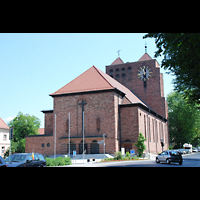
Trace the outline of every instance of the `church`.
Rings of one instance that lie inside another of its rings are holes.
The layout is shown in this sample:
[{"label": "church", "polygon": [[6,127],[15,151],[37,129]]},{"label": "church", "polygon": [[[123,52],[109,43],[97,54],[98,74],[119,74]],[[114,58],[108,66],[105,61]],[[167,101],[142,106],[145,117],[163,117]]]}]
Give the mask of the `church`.
[{"label": "church", "polygon": [[162,151],[161,140],[164,144],[163,150],[168,149],[169,144],[168,121],[168,107],[164,96],[163,79],[163,75],[160,71],[159,63],[146,52],[137,62],[126,62],[125,64],[119,56],[111,65],[106,66],[106,73],[93,66],[64,86],[50,95],[53,99],[53,110],[43,110],[45,125],[45,133],[42,135],[32,135],[26,136],[26,141],[25,152],[37,152],[46,155],[54,154],[54,150],[59,154],[65,154],[72,153],[75,149],[77,154],[83,154],[83,148],[86,154],[104,154],[104,144],[101,140],[105,140],[105,153],[112,154],[121,150],[121,146],[125,148],[125,152],[132,150],[138,151],[135,144],[138,140],[140,131],[146,139],[145,143],[146,147],[145,152],[157,153]]}]

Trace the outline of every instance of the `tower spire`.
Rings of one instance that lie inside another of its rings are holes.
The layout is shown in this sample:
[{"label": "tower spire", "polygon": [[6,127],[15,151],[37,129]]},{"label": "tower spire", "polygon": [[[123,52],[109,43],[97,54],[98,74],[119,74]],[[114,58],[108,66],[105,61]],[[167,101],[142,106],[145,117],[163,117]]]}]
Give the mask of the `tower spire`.
[{"label": "tower spire", "polygon": [[145,40],[145,53],[147,53],[147,44]]}]

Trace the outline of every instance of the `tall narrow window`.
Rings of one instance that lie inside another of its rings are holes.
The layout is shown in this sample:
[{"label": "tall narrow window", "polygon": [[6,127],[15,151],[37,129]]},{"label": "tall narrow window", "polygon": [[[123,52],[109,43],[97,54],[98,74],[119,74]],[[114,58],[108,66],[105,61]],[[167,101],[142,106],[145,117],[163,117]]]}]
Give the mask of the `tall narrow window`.
[{"label": "tall narrow window", "polygon": [[97,129],[99,132],[100,128],[100,117],[97,117],[96,122]]},{"label": "tall narrow window", "polygon": [[144,125],[145,137],[146,139],[146,119],[144,114]]},{"label": "tall narrow window", "polygon": [[69,130],[69,119],[67,119],[66,122],[66,131],[68,134]]}]

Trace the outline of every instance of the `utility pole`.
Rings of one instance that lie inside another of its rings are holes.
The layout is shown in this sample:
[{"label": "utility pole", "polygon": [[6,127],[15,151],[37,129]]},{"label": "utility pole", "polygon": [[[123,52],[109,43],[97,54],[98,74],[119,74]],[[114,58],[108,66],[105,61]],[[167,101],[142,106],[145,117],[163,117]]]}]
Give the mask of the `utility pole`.
[{"label": "utility pole", "polygon": [[69,158],[70,156],[70,112],[69,114]]},{"label": "utility pole", "polygon": [[55,134],[54,147],[54,160],[56,156],[56,113],[55,116]]},{"label": "utility pole", "polygon": [[105,134],[103,134],[104,146],[104,161],[105,159]]},{"label": "utility pole", "polygon": [[83,129],[82,127],[83,133],[83,163],[84,161],[84,110],[83,113]]}]

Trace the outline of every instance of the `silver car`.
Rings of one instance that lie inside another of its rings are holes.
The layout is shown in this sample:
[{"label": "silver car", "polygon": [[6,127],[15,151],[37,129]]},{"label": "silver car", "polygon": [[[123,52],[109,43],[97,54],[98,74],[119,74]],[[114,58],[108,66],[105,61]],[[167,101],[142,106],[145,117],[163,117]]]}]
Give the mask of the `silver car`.
[{"label": "silver car", "polygon": [[180,155],[179,151],[175,150],[166,150],[168,151],[164,151],[156,157],[156,162],[158,163],[163,162],[167,162],[165,163],[170,164],[172,162],[177,162],[181,165],[182,165],[182,161],[183,162],[181,154]]}]

